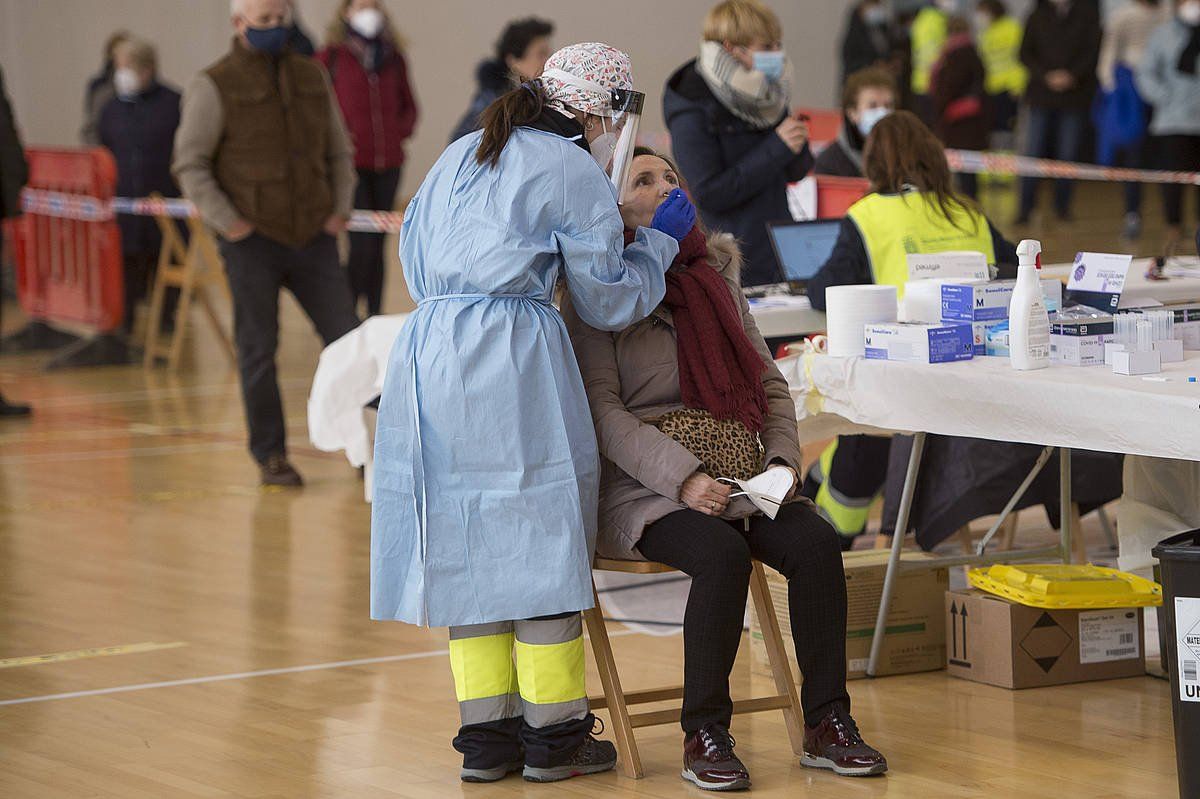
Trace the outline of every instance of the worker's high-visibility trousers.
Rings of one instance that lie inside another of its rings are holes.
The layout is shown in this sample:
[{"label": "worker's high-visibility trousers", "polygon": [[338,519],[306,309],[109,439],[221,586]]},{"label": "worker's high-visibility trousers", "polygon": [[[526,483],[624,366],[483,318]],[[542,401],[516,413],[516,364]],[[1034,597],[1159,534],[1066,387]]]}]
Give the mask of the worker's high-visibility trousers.
[{"label": "worker's high-visibility trousers", "polygon": [[809,469],[802,494],[814,500],[820,512],[834,527],[842,537],[843,547],[848,549],[854,537],[861,534],[865,529],[871,505],[882,490],[886,479],[891,439],[873,436],[857,435],[840,437],[826,447],[819,459]]},{"label": "worker's high-visibility trousers", "polygon": [[464,763],[471,768],[491,768],[521,759],[537,768],[558,765],[576,750],[592,729],[594,719],[589,711],[585,685],[585,656],[580,614],[576,612],[552,617],[450,628],[450,655],[462,725],[453,746],[464,755]]}]

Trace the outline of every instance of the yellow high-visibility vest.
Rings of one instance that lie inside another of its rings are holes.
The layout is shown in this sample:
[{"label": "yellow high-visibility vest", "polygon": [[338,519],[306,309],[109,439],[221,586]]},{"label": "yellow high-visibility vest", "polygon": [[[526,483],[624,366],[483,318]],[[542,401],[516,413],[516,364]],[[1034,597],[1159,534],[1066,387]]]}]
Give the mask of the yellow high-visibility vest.
[{"label": "yellow high-visibility vest", "polygon": [[914,19],[911,30],[912,68],[911,86],[914,93],[920,95],[928,94],[930,85],[932,69],[940,55],[947,38],[947,26],[948,20],[946,14],[937,8],[930,6],[921,10]]},{"label": "yellow high-visibility vest", "polygon": [[986,91],[992,95],[1007,93],[1015,97],[1022,96],[1028,83],[1028,71],[1020,60],[1020,50],[1023,37],[1023,28],[1017,20],[1007,16],[994,21],[979,37],[979,51],[986,70]]},{"label": "yellow high-visibility vest", "polygon": [[911,191],[900,194],[888,195],[873,193],[859,201],[848,210],[847,216],[853,220],[863,238],[870,262],[874,283],[882,285],[895,285],[902,299],[908,276],[907,255],[957,251],[983,252],[989,264],[995,264],[996,258],[989,223],[982,213],[968,208],[957,212],[952,222],[942,213],[933,194]]}]

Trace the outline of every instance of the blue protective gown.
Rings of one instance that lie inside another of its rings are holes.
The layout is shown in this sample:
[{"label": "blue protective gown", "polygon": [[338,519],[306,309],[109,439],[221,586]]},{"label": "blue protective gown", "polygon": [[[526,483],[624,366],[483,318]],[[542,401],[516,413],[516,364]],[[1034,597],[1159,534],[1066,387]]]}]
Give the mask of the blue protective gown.
[{"label": "blue protective gown", "polygon": [[590,568],[596,533],[599,457],[587,398],[563,321],[551,302],[556,281],[563,276],[580,316],[594,327],[617,331],[648,315],[664,297],[664,273],[679,250],[675,240],[659,231],[639,228],[635,242],[623,248],[623,226],[612,185],[585,150],[561,135],[520,127],[512,135],[496,168],[475,163],[480,132],[454,142],[435,164],[408,207],[401,234],[400,254],[411,295],[419,303],[393,347],[380,408],[376,438],[371,561],[371,618],[432,626],[479,624],[581,610],[592,607]]}]

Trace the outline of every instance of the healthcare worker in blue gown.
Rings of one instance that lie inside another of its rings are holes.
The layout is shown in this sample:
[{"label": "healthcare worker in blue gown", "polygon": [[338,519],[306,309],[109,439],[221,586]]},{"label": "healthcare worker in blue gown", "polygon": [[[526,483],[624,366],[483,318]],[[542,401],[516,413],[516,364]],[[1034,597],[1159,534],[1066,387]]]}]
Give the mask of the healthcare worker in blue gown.
[{"label": "healthcare worker in blue gown", "polygon": [[371,618],[450,628],[450,656],[463,725],[453,744],[463,755],[464,781],[494,781],[520,769],[529,781],[547,782],[612,769],[617,756],[611,743],[595,739],[584,686],[584,654],[579,611],[593,606],[590,571],[595,535],[600,462],[587,398],[563,321],[551,301],[561,280],[583,320],[596,327],[615,331],[649,315],[665,295],[665,274],[696,214],[682,192],[665,201],[653,223],[625,248],[616,190],[606,170],[627,141],[638,111],[628,56],[604,44],[570,46],[551,56],[542,79],[524,84],[492,104],[483,116],[484,129],[452,143],[429,172],[406,212],[399,250],[410,292],[418,304],[392,351],[379,414],[375,455],[371,567]]}]

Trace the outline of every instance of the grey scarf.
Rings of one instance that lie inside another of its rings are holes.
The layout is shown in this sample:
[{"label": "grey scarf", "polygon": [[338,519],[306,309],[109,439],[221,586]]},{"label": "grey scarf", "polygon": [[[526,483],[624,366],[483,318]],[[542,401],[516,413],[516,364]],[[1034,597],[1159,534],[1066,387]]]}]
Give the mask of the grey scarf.
[{"label": "grey scarf", "polygon": [[737,117],[760,129],[772,127],[779,123],[790,100],[792,69],[790,59],[785,68],[783,76],[777,81],[768,80],[761,72],[747,69],[728,53],[719,42],[702,42],[696,65],[697,71],[719,102]]}]

